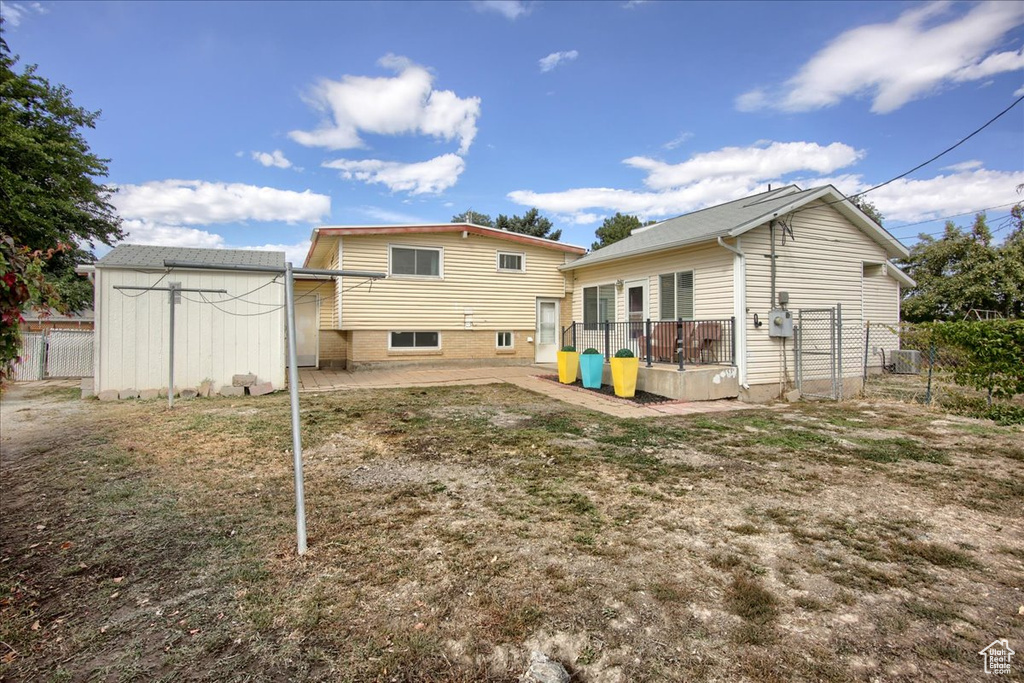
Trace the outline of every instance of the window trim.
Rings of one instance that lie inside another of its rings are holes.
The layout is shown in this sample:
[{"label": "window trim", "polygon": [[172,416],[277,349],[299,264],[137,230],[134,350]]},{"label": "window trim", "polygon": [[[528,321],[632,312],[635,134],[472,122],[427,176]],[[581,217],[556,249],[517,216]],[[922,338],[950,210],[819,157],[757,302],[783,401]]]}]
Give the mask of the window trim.
[{"label": "window trim", "polygon": [[[496,344],[495,348],[500,351],[510,351],[515,349],[515,335],[514,331],[507,330],[505,331],[496,331]],[[503,335],[508,333],[510,343],[506,346],[501,345],[501,335]]]},{"label": "window trim", "polygon": [[[408,244],[392,243],[388,243],[388,277],[396,279],[441,280],[444,279],[444,246],[428,246]],[[393,250],[395,248],[430,251],[434,251],[438,253],[438,275],[396,274],[393,270]]]},{"label": "window trim", "polygon": [[[692,268],[689,269],[674,271],[667,273],[662,273],[658,275],[658,308],[659,320],[664,321],[668,319],[662,317],[662,310],[664,303],[664,298],[662,288],[662,278],[668,276],[672,276],[673,280],[672,297],[673,295],[673,307],[676,317],[669,319],[674,320],[682,319],[685,320],[691,320],[695,319],[696,311],[696,269]],[[683,317],[679,316],[679,299],[678,295],[679,287],[679,275],[685,273],[690,273],[691,288],[690,297],[692,309],[690,317]]]},{"label": "window trim", "polygon": [[[526,273],[526,256],[525,252],[519,252],[499,250],[496,253],[496,272],[513,273]],[[512,256],[518,256],[520,259],[521,268],[515,269],[505,268],[501,267],[501,258],[503,255]]]},{"label": "window trim", "polygon": [[[605,322],[616,322],[617,298],[617,289],[614,281],[604,283],[598,283],[581,288],[583,294],[582,299],[583,313],[582,318],[584,322],[584,329],[591,330],[598,329],[601,324]],[[597,320],[588,323],[586,320],[586,290],[594,288],[596,296],[596,310]],[[612,292],[612,296],[606,300],[610,302],[611,307],[610,314],[607,321],[600,319],[601,305],[601,288],[610,287]]]},{"label": "window trim", "polygon": [[[442,349],[442,332],[433,330],[398,330],[388,330],[388,352],[425,352],[438,351]],[[415,335],[419,333],[432,333],[437,335],[437,346],[393,346],[393,338],[392,334],[412,333],[414,336],[414,345],[415,343]]]}]

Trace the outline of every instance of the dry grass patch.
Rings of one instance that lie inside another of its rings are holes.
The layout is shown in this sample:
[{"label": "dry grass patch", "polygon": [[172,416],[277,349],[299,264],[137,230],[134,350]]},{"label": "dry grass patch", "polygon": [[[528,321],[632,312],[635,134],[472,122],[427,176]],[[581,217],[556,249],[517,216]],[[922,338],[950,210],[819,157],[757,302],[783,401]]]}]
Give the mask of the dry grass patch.
[{"label": "dry grass patch", "polygon": [[622,420],[582,410],[511,387],[499,385],[319,394],[302,397],[310,553],[295,558],[290,444],[286,396],[182,402],[171,413],[157,403],[82,404],[65,393],[18,391],[4,398],[0,559],[0,638],[10,649],[0,667],[5,680],[175,678],[219,680],[444,681],[515,680],[534,646],[565,662],[577,681],[746,680],[847,680],[900,678],[911,666],[951,682],[976,675],[974,652],[992,640],[991,625],[1017,610],[1021,556],[1019,429],[999,427],[988,432],[935,423],[935,414],[871,403],[811,404],[692,417]]}]

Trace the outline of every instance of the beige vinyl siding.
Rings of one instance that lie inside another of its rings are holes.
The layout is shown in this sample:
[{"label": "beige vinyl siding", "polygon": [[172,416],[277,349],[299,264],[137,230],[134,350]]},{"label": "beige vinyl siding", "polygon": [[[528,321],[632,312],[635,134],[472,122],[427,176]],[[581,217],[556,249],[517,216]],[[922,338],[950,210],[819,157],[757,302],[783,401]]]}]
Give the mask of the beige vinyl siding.
[{"label": "beige vinyl siding", "polygon": [[295,293],[297,302],[305,300],[310,296],[319,296],[320,300],[319,321],[319,329],[324,330],[334,330],[338,328],[336,299],[336,283],[328,278],[327,280],[295,280]]},{"label": "beige vinyl siding", "polygon": [[899,321],[900,290],[899,283],[887,274],[889,266],[885,264],[865,264],[864,269],[862,296],[865,321],[895,325]]},{"label": "beige vinyl siding", "polygon": [[[338,238],[343,270],[387,271],[389,245],[443,249],[441,269],[444,278],[389,278],[356,287],[361,281],[355,278],[339,278],[339,288],[345,290],[340,301],[340,328],[350,330],[464,330],[469,319],[474,330],[532,330],[535,326],[536,297],[564,298],[565,278],[557,268],[565,262],[564,252],[472,234],[464,238],[460,233],[349,236]],[[497,251],[512,251],[524,254],[526,272],[498,272]]]},{"label": "beige vinyl siding", "polygon": [[[212,379],[216,387],[231,383],[233,374],[251,373],[281,389],[284,384],[284,288],[277,285],[261,286],[273,279],[273,275],[177,270],[158,284],[163,273],[109,268],[96,268],[96,318],[97,336],[94,353],[96,390],[158,389],[167,385],[168,371],[169,323],[168,293],[161,291],[144,292],[115,290],[113,286],[165,286],[170,282],[180,282],[183,288],[226,289],[227,295],[205,294],[206,298],[219,304],[204,303],[198,293],[184,293],[176,309],[175,332],[175,383],[178,388],[194,388],[205,379]],[[244,293],[244,298],[228,300]]]},{"label": "beige vinyl siding", "polygon": [[[888,258],[882,247],[853,225],[833,208],[819,201],[787,218],[795,234],[782,246],[781,229],[776,230],[777,275],[776,291],[788,291],[790,298],[788,306],[796,321],[798,309],[833,307],[838,303],[842,303],[844,376],[859,376],[863,368],[858,360],[863,354],[862,272],[864,262],[883,262]],[[753,327],[753,313],[765,321],[771,308],[770,251],[769,227],[765,224],[743,235],[741,245],[746,255],[747,305],[749,312],[746,317],[748,380],[749,385],[778,383],[784,379],[790,382],[795,381],[793,340],[770,339],[767,323],[759,329]]]},{"label": "beige vinyl siding", "polygon": [[[658,320],[660,305],[658,275],[692,270],[694,274],[694,319],[728,318],[733,315],[733,254],[717,245],[703,245],[654,254],[633,257],[570,271],[574,294],[572,306],[574,321],[583,322],[583,288],[604,284],[610,284],[620,279],[624,281],[646,280],[648,293],[648,315],[653,320]],[[615,300],[615,321],[625,320],[625,286],[621,291],[617,290]]]}]

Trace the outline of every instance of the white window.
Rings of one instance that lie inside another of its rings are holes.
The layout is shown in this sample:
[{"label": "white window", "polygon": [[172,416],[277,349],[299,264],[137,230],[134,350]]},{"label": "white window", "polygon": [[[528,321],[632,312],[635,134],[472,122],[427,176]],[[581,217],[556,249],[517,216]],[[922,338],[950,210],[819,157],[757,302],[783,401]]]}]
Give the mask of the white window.
[{"label": "white window", "polygon": [[389,251],[390,275],[420,277],[441,278],[443,273],[443,250],[439,248],[398,246],[390,244]]},{"label": "white window", "polygon": [[615,284],[609,284],[583,288],[583,315],[585,328],[596,329],[598,323],[614,322],[615,314]]},{"label": "white window", "polygon": [[499,251],[497,254],[497,270],[509,272],[525,272],[525,256],[523,253],[511,252],[503,252]]},{"label": "white window", "polygon": [[693,319],[694,315],[694,277],[693,270],[675,273],[663,274],[659,276],[659,290],[660,320]]},{"label": "white window", "polygon": [[392,331],[389,337],[389,349],[401,350],[404,349],[440,349],[440,336],[438,332],[434,331],[412,331],[404,332]]},{"label": "white window", "polygon": [[496,347],[499,349],[510,349],[514,348],[513,343],[513,332],[497,332],[496,337]]}]

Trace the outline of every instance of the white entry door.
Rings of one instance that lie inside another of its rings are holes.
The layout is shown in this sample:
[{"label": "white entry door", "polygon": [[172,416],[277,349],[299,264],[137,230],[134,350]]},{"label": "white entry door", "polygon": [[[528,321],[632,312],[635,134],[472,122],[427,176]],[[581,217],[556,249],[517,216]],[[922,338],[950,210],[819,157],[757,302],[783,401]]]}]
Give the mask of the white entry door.
[{"label": "white entry door", "polygon": [[301,367],[318,367],[318,327],[320,304],[320,295],[299,295],[295,304],[297,364]]},{"label": "white entry door", "polygon": [[537,299],[535,353],[535,362],[542,363],[553,363],[557,361],[557,352],[559,348],[559,336],[560,304],[557,299]]},{"label": "white entry door", "polygon": [[628,329],[628,340],[629,348],[640,358],[646,351],[640,348],[644,337],[644,322],[648,315],[647,281],[643,280],[627,281],[624,286],[625,292],[625,301],[626,319],[629,324]]}]

